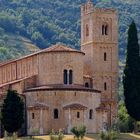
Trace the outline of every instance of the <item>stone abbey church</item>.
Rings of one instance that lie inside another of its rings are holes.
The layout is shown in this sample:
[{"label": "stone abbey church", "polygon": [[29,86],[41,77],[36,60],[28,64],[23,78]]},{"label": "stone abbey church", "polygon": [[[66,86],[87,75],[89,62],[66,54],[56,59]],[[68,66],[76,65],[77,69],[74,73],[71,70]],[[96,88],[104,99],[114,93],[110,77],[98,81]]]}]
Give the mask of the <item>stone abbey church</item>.
[{"label": "stone abbey church", "polygon": [[118,75],[118,18],[117,11],[113,9],[95,8],[92,2],[90,0],[81,6],[81,50],[74,49],[58,44],[52,46],[48,48],[23,57],[18,59],[0,63],[0,99],[3,100],[4,96],[9,88],[16,90],[25,97],[26,127],[27,134],[32,134],[35,130],[37,134],[47,134],[53,129],[57,132],[61,127],[66,133],[70,133],[71,128],[74,126],[85,125],[87,128],[87,133],[95,133],[103,130],[106,124],[110,125],[117,119],[117,97]]}]

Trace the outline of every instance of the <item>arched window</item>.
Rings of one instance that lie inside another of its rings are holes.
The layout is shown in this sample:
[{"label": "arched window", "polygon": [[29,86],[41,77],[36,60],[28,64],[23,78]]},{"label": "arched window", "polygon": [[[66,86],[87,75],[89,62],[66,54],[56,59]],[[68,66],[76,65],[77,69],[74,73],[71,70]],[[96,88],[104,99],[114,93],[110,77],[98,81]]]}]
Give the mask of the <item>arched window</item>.
[{"label": "arched window", "polygon": [[105,51],[104,56],[104,61],[107,61],[107,53]]},{"label": "arched window", "polygon": [[68,80],[67,75],[67,70],[64,70],[64,74],[63,72],[64,76],[63,75],[64,80],[64,84],[67,84],[67,78]]},{"label": "arched window", "polygon": [[102,35],[108,35],[108,27],[107,23],[104,23],[102,26]]},{"label": "arched window", "polygon": [[59,115],[58,109],[54,109],[54,119],[58,119],[58,115]]},{"label": "arched window", "polygon": [[72,84],[73,82],[73,71],[71,70],[67,70],[65,69],[63,73],[63,76],[64,84]]},{"label": "arched window", "polygon": [[102,35],[104,35],[105,27],[106,26],[102,25]]},{"label": "arched window", "polygon": [[86,36],[89,36],[89,28],[87,23],[86,26]]},{"label": "arched window", "polygon": [[107,90],[107,83],[105,81],[104,86],[104,90]]},{"label": "arched window", "polygon": [[69,84],[72,84],[73,80],[73,71],[71,69],[69,72]]},{"label": "arched window", "polygon": [[85,87],[89,87],[89,83],[87,81],[85,84]]},{"label": "arched window", "polygon": [[89,111],[89,119],[93,119],[93,110],[91,108]]},{"label": "arched window", "polygon": [[105,28],[105,35],[108,35],[108,25],[106,25]]},{"label": "arched window", "polygon": [[32,113],[32,119],[36,118],[35,117],[34,113]]},{"label": "arched window", "polygon": [[80,118],[80,112],[77,112],[77,118]]}]

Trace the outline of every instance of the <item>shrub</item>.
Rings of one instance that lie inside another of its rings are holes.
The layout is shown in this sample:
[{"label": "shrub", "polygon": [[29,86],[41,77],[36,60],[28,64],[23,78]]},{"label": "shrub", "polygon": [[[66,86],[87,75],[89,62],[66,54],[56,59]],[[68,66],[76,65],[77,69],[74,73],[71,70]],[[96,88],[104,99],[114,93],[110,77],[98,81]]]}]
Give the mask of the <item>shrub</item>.
[{"label": "shrub", "polygon": [[119,105],[119,109],[118,116],[119,120],[118,123],[120,132],[124,132],[122,133],[128,132],[132,132],[134,129],[134,119],[131,118],[127,112],[124,102],[120,102]]},{"label": "shrub", "polygon": [[54,131],[53,129],[52,131],[49,136],[50,136],[50,140],[63,140],[64,136],[64,135],[61,129],[60,129],[57,135]]},{"label": "shrub", "polygon": [[79,129],[79,131],[81,139],[83,139],[85,135],[86,131],[86,127],[84,126],[80,126]]},{"label": "shrub", "polygon": [[10,139],[15,140],[17,139],[17,133],[12,133],[14,134],[10,133],[9,133],[5,131],[4,134],[4,140],[12,140]]},{"label": "shrub", "polygon": [[61,129],[60,128],[58,135],[58,140],[63,140],[64,136],[64,135]]},{"label": "shrub", "polygon": [[77,138],[79,140],[80,134],[77,127],[73,127],[71,130],[71,131],[74,135],[74,138]]},{"label": "shrub", "polygon": [[112,130],[105,132],[102,131],[100,134],[100,139],[103,140],[116,140],[117,138],[117,132]]},{"label": "shrub", "polygon": [[83,139],[85,135],[86,131],[86,127],[84,126],[81,126],[77,127],[73,127],[71,130],[71,131],[74,135],[74,138],[77,138],[79,140],[79,139]]}]

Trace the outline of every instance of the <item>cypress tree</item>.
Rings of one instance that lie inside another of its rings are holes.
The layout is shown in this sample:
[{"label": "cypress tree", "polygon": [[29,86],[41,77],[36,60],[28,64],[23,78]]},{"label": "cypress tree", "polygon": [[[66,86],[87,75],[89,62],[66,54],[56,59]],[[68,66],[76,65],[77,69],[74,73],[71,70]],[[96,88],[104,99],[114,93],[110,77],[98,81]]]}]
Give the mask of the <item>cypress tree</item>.
[{"label": "cypress tree", "polygon": [[137,32],[137,29],[134,21],[133,20],[130,26],[129,25],[128,36],[127,52],[126,65],[124,71],[123,84],[124,88],[125,104],[129,115],[137,121],[140,121],[140,75],[140,65],[139,48]]},{"label": "cypress tree", "polygon": [[16,132],[21,128],[24,121],[24,105],[23,101],[19,95],[18,95],[17,91],[12,90],[8,90],[7,96],[6,97],[4,101],[4,103],[2,109],[2,118],[1,120],[5,130],[9,133],[12,133],[12,135],[15,131]]}]

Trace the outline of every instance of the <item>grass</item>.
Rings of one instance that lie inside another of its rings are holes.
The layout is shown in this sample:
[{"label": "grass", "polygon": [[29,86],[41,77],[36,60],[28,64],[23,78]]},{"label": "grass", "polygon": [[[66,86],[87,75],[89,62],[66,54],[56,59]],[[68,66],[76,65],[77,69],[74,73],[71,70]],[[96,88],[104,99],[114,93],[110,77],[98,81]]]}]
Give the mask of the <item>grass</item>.
[{"label": "grass", "polygon": [[[118,140],[140,140],[140,135],[136,135],[131,133],[122,133],[118,135],[120,136],[119,137]],[[99,135],[97,134],[90,134],[92,135],[87,135],[88,137],[93,139],[94,140],[99,140]]]},{"label": "grass", "polygon": [[[48,135],[46,136],[36,136],[32,139],[29,137],[20,138],[17,140],[50,140],[49,136]],[[70,135],[66,135],[64,138],[64,140],[74,140],[74,136]],[[92,138],[86,137],[82,140],[94,140]]]},{"label": "grass", "polygon": [[[119,136],[118,140],[140,140],[140,135],[136,135],[131,133],[121,133]],[[50,140],[49,136],[47,135],[45,136],[35,136],[35,137],[31,139],[30,137],[26,137],[18,138],[18,140]],[[97,134],[89,134],[83,139],[86,140],[99,140],[99,135]],[[64,140],[74,140],[73,136],[71,135],[66,135],[64,138]],[[2,140],[1,138],[0,140]]]},{"label": "grass", "polygon": [[126,134],[120,134],[120,138],[122,138],[119,140],[140,140],[140,135],[137,135],[130,133]]}]

